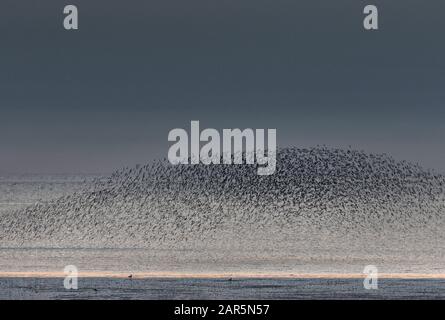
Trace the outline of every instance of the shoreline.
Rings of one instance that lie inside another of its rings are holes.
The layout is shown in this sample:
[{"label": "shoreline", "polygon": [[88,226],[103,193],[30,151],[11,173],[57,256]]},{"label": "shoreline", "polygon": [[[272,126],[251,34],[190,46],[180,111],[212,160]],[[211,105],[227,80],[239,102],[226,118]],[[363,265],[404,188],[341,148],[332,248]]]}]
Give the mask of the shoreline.
[{"label": "shoreline", "polygon": [[[291,280],[306,279],[365,279],[367,275],[360,273],[307,273],[295,274],[273,273],[187,273],[165,272],[112,272],[93,271],[89,272],[78,272],[78,278],[99,278],[122,279],[128,279],[130,275],[135,279],[219,279],[224,280],[231,279],[235,280],[250,279],[287,279]],[[68,276],[63,272],[55,272],[51,271],[47,272],[17,272],[13,271],[4,272],[0,271],[0,278],[64,278]],[[381,279],[408,279],[412,280],[419,279],[441,280],[445,279],[445,274],[411,273],[382,273],[377,276]]]}]

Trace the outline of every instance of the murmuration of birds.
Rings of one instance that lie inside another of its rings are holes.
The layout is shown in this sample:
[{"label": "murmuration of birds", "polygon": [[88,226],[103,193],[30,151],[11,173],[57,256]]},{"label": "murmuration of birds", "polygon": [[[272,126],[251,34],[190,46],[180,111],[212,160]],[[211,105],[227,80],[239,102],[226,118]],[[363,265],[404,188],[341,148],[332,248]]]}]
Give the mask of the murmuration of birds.
[{"label": "murmuration of birds", "polygon": [[166,159],[117,171],[109,177],[97,179],[82,191],[4,215],[0,223],[0,246],[27,246],[101,248],[107,247],[168,248],[189,247],[216,248],[258,248],[262,250],[326,244],[331,245],[340,241],[367,245],[371,241],[398,241],[403,247],[411,236],[414,244],[420,238],[444,246],[443,236],[445,229],[445,179],[443,175],[422,168],[418,165],[403,161],[396,161],[386,154],[369,154],[361,151],[325,148],[282,148],[277,151],[277,166],[275,175],[261,176],[256,174],[256,166],[230,165],[171,165]]}]

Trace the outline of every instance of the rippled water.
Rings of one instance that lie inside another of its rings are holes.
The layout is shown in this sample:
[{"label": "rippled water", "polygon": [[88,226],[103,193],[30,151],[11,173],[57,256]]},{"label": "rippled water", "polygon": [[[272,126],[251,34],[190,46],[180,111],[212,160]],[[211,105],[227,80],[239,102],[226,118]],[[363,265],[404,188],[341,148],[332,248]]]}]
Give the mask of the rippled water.
[{"label": "rippled water", "polygon": [[0,278],[0,299],[153,299],[208,299],[212,300],[239,299],[445,299],[445,280],[411,280],[385,279],[379,280],[379,290],[367,290],[363,288],[362,280],[356,279],[239,279],[231,281],[224,279],[139,279],[135,280],[123,279],[91,278],[79,279],[79,290],[64,290],[62,279],[52,278],[48,279],[16,278],[10,279]]}]

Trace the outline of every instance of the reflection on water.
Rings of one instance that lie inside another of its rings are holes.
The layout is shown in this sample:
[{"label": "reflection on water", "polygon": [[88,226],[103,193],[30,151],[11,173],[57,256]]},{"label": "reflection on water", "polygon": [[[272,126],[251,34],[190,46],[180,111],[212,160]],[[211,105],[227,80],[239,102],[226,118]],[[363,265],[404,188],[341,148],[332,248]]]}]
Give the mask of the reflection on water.
[{"label": "reflection on water", "polygon": [[359,279],[235,279],[231,281],[224,279],[132,279],[83,278],[79,279],[79,289],[75,291],[64,290],[63,279],[9,278],[0,278],[0,299],[211,299],[220,300],[229,299],[445,299],[445,280],[425,280],[383,279],[379,280],[379,290],[367,290],[363,288],[363,280]]}]

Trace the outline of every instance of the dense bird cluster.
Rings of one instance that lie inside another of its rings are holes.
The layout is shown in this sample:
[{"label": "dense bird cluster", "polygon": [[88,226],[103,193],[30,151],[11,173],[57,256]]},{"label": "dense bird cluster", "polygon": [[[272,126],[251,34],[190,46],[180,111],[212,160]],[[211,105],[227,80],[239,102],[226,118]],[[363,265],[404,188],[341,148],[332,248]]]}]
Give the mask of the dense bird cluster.
[{"label": "dense bird cluster", "polygon": [[276,174],[269,176],[258,176],[255,165],[173,165],[163,161],[121,170],[106,178],[98,179],[83,191],[6,215],[0,223],[0,242],[4,245],[67,247],[165,247],[190,244],[204,246],[258,245],[275,248],[281,244],[294,245],[299,241],[348,237],[390,237],[428,232],[443,234],[445,230],[444,177],[407,162],[398,162],[386,155],[377,155],[351,150],[316,148],[306,149],[286,148],[278,151]]}]

